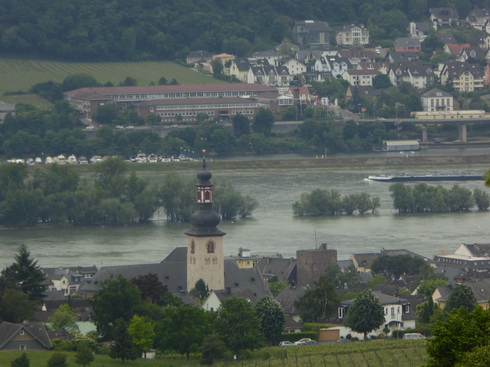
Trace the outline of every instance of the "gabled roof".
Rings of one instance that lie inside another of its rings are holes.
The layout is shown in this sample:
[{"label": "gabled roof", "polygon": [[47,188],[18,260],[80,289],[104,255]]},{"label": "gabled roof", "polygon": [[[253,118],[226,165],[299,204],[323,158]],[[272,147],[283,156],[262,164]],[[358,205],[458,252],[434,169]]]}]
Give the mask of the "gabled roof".
[{"label": "gabled roof", "polygon": [[295,307],[294,304],[298,299],[305,294],[306,290],[304,287],[296,286],[288,286],[275,298],[282,306],[285,314],[295,315],[299,314]]},{"label": "gabled roof", "polygon": [[306,20],[302,21],[295,21],[295,25],[305,26],[307,32],[326,32],[330,31],[330,28],[327,22],[310,20]]},{"label": "gabled roof", "polygon": [[482,69],[479,64],[474,64],[466,62],[449,62],[444,66],[447,70],[448,75],[452,78],[458,78],[466,71],[470,73],[477,78],[482,78],[484,74]]},{"label": "gabled roof", "polygon": [[468,48],[464,48],[461,52],[461,55],[466,54],[468,58],[479,60],[484,59],[488,50],[484,50],[479,47],[466,47]]},{"label": "gabled roof", "polygon": [[[388,295],[384,294],[383,293],[378,291],[374,291],[373,294],[377,297],[383,307],[384,306],[394,304],[405,304],[409,303],[407,299],[402,298]],[[353,304],[355,300],[356,299],[352,299],[350,300],[342,301],[341,304],[343,306],[349,306]]]},{"label": "gabled roof", "polygon": [[457,42],[457,41],[453,35],[449,33],[439,33],[435,36],[444,44],[458,43]]},{"label": "gabled roof", "polygon": [[459,55],[464,48],[472,47],[471,46],[471,45],[466,43],[464,44],[447,44],[446,46],[450,54],[455,56]]},{"label": "gabled roof", "polygon": [[0,325],[0,350],[10,341],[22,330],[29,334],[45,348],[50,349],[52,345],[48,335],[42,323],[38,322],[28,322],[20,324],[16,324],[7,322],[2,322]]},{"label": "gabled roof", "polygon": [[444,97],[444,98],[448,97],[452,97],[452,95],[448,93],[442,91],[436,88],[434,88],[429,91],[421,95],[421,97],[425,98],[438,97]]},{"label": "gabled roof", "polygon": [[413,37],[400,37],[395,39],[395,47],[420,47],[421,45],[419,38]]},{"label": "gabled roof", "polygon": [[468,281],[463,284],[469,286],[472,290],[477,302],[489,302],[490,300],[490,279],[486,278],[488,279],[481,279],[469,281]]},{"label": "gabled roof", "polygon": [[389,54],[389,58],[393,63],[397,64],[403,62],[407,62],[417,58],[417,54],[413,52],[390,52]]},{"label": "gabled roof", "polygon": [[473,257],[490,258],[490,244],[478,244],[474,243],[476,244],[463,244],[463,245],[469,252],[471,257]]},{"label": "gabled roof", "polygon": [[447,22],[453,19],[458,19],[459,17],[457,11],[451,8],[433,8],[429,9],[431,16],[438,18],[444,22]]},{"label": "gabled roof", "polygon": [[271,257],[263,257],[258,261],[257,266],[261,272],[265,276],[277,276],[279,281],[291,281],[294,275],[295,279],[295,269],[297,260],[293,258],[288,259]]}]

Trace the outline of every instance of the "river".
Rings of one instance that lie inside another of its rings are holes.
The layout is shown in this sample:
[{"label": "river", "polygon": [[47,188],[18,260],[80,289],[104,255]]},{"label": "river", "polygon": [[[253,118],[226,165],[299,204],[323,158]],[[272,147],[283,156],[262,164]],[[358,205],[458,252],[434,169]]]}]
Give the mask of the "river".
[{"label": "river", "polygon": [[[346,259],[353,253],[379,252],[382,248],[389,249],[404,248],[429,257],[442,253],[452,252],[462,243],[488,243],[490,212],[479,212],[475,209],[468,213],[422,214],[399,215],[392,207],[392,200],[389,195],[389,184],[364,181],[369,174],[378,173],[363,169],[353,171],[315,168],[288,170],[259,170],[214,172],[211,161],[208,166],[215,178],[225,177],[233,181],[238,190],[257,199],[260,205],[251,218],[222,222],[219,228],[228,234],[224,238],[225,255],[237,255],[240,247],[249,248],[253,254],[268,255],[279,253],[286,257],[294,257],[297,250],[314,248],[322,243],[327,243],[329,248],[338,250],[338,259]],[[185,223],[167,223],[161,212],[151,224],[127,227],[9,230],[1,231],[2,255],[0,259],[0,270],[12,263],[19,244],[25,243],[41,267],[66,266],[100,266],[159,262],[178,246],[186,246],[187,239],[184,233],[190,226]],[[381,206],[376,214],[313,218],[298,218],[293,216],[291,206],[304,193],[317,188],[336,189],[343,195],[364,192],[381,198]],[[479,188],[490,191],[479,181],[457,183],[470,189]],[[475,173],[475,168],[460,167],[458,172]],[[410,173],[429,173],[424,170],[412,171]],[[449,189],[455,183],[443,182]],[[484,173],[487,168],[482,166],[479,173]],[[156,181],[162,177],[151,177]]]}]

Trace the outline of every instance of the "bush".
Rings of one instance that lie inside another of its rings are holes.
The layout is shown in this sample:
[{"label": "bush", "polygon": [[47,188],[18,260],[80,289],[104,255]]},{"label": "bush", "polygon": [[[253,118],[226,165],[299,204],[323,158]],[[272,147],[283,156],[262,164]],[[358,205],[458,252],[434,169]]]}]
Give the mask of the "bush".
[{"label": "bush", "polygon": [[405,332],[402,330],[393,330],[391,334],[391,337],[394,339],[402,339]]},{"label": "bush", "polygon": [[66,354],[58,353],[54,353],[50,358],[47,363],[47,367],[66,367],[68,366],[67,361],[67,356]]}]

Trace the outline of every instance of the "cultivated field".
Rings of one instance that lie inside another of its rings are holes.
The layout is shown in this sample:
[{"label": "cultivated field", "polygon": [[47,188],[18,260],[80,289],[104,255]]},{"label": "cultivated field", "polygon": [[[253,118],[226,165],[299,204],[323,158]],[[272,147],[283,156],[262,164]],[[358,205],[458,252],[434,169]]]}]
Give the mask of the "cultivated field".
[{"label": "cultivated field", "polygon": [[[403,340],[397,341],[379,340],[381,341],[359,342],[344,344],[328,344],[283,348],[276,347],[263,349],[254,353],[251,359],[236,361],[229,360],[225,362],[216,361],[215,366],[262,367],[377,367],[418,367],[424,365],[427,357],[425,348],[426,344],[424,340],[410,341]],[[180,358],[149,360],[126,361],[124,365],[128,367],[142,367],[199,366],[198,356],[194,356],[187,362],[184,357]],[[32,367],[44,367],[53,352],[27,351]],[[106,356],[97,355],[94,362],[89,367],[106,367],[123,365],[119,360],[113,360]],[[21,355],[21,351],[2,351],[0,355],[0,366],[8,366],[12,360]],[[74,353],[67,352],[69,365],[74,367]]]},{"label": "cultivated field", "polygon": [[206,84],[223,82],[191,69],[172,62],[115,62],[87,63],[50,61],[8,58],[0,58],[0,100],[16,103],[21,102],[37,104],[43,102],[35,97],[23,95],[13,95],[4,96],[4,92],[28,92],[31,87],[40,82],[52,81],[60,83],[68,76],[73,74],[84,73],[92,75],[101,85],[110,82],[116,85],[123,81],[127,77],[131,77],[137,80],[138,85],[143,86],[148,85],[152,82],[156,84],[161,77],[165,77],[169,82],[175,78],[179,84]]}]

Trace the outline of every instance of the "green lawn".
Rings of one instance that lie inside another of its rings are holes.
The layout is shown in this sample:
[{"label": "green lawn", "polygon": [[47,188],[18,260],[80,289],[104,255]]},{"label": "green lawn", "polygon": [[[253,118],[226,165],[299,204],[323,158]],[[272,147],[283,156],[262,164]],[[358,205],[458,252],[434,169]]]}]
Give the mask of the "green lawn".
[{"label": "green lawn", "polygon": [[[214,366],[228,366],[233,365],[243,367],[267,366],[272,367],[298,367],[302,366],[317,367],[331,366],[344,367],[352,366],[357,367],[415,367],[424,365],[427,358],[425,340],[415,340],[411,341],[401,340],[397,341],[379,340],[381,341],[359,342],[344,344],[323,344],[315,346],[306,346],[285,348],[273,347],[254,352],[251,359],[234,362],[230,361],[225,362],[217,361]],[[180,359],[146,360],[126,361],[123,366],[134,367],[174,367],[199,366],[198,356],[187,362],[184,357]],[[31,367],[44,367],[53,352],[49,351],[27,351]],[[114,360],[107,356],[97,355],[90,367],[110,367],[123,365],[120,360]],[[21,351],[1,351],[0,356],[0,366],[9,366],[12,360],[21,355]],[[77,367],[74,358],[75,354],[66,352],[69,356],[68,362],[71,367]]]},{"label": "green lawn", "polygon": [[65,62],[7,58],[0,58],[0,100],[14,103],[23,102],[37,105],[45,103],[40,99],[31,95],[14,95],[4,96],[4,92],[27,92],[34,85],[40,82],[52,81],[60,83],[69,75],[80,73],[86,73],[92,75],[101,85],[110,82],[116,85],[123,81],[127,77],[131,77],[137,80],[138,85],[142,86],[149,85],[152,81],[156,84],[163,75],[169,82],[175,78],[181,84],[203,84],[222,83],[224,82],[173,62],[162,61],[158,62],[115,62],[87,63]]}]

